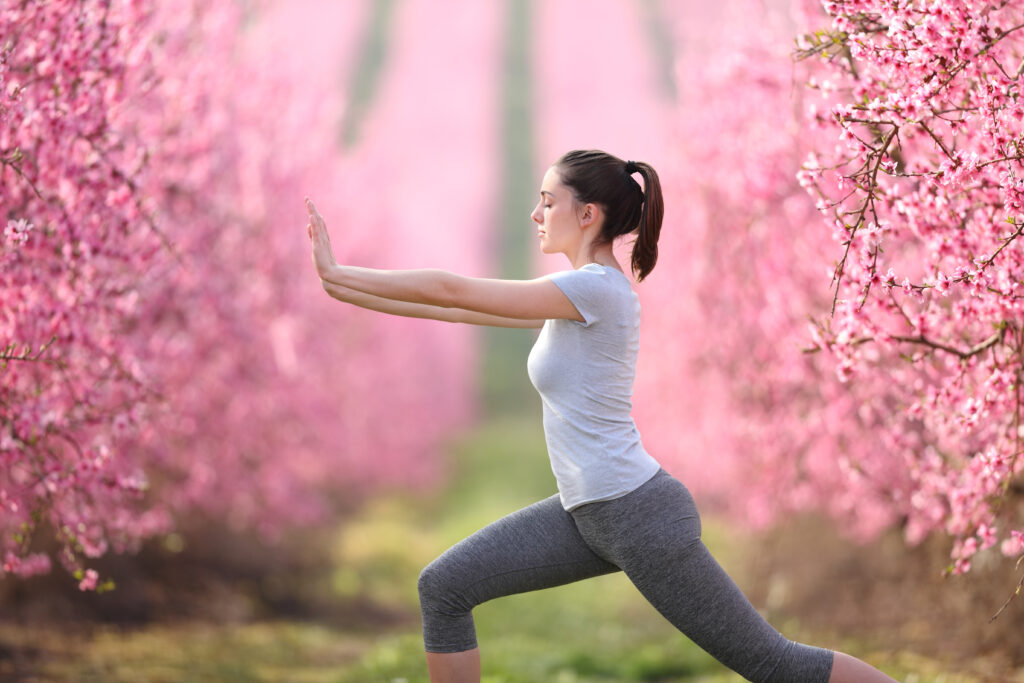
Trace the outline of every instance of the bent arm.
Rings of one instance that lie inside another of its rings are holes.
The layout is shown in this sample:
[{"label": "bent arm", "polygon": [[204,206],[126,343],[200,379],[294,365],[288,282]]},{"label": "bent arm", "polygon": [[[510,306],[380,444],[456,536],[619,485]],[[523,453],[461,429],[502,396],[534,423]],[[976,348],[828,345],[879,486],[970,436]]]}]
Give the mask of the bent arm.
[{"label": "bent arm", "polygon": [[440,270],[381,270],[351,266],[334,265],[320,272],[322,280],[380,298],[447,309],[455,309],[520,320],[570,319],[584,321],[582,315],[556,284],[546,277],[529,280],[505,280],[467,277]]},{"label": "bent arm", "polygon": [[335,299],[374,311],[407,317],[438,320],[448,322],[512,328],[540,328],[545,321],[540,319],[516,319],[480,313],[457,308],[450,308],[395,300],[376,296],[338,285],[321,279],[323,289]]}]

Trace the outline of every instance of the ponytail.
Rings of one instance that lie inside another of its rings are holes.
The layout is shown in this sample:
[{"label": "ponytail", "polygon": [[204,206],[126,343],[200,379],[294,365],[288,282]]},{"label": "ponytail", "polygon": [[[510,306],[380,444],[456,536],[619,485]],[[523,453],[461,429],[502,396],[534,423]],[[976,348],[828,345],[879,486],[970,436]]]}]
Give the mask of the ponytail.
[{"label": "ponytail", "polygon": [[[658,254],[657,245],[664,213],[664,205],[659,178],[653,167],[643,162],[626,161],[601,151],[570,151],[553,165],[558,169],[562,183],[572,190],[577,202],[601,204],[606,215],[599,239],[605,243],[612,243],[616,237],[637,232],[631,257],[631,268],[638,282],[643,280],[654,268]],[[638,172],[643,179],[643,189],[632,176]]]},{"label": "ponytail", "polygon": [[634,165],[644,180],[644,197],[637,238],[634,244],[631,259],[631,266],[638,282],[642,281],[653,269],[656,264],[658,256],[657,244],[660,234],[664,212],[664,203],[659,178],[653,167],[644,162],[628,162]]}]

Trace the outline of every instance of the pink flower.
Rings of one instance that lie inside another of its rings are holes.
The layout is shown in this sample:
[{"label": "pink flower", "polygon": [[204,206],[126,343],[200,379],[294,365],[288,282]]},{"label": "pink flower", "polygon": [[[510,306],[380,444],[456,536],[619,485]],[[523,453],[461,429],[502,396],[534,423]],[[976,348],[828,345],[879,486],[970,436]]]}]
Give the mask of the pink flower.
[{"label": "pink flower", "polygon": [[986,549],[994,545],[997,541],[996,528],[987,524],[981,524],[978,529],[978,537],[981,541],[981,549]]},{"label": "pink flower", "polygon": [[84,576],[79,584],[79,588],[81,591],[94,590],[96,589],[98,578],[98,573],[92,569],[88,569],[84,572]]},{"label": "pink flower", "polygon": [[2,568],[5,573],[13,573],[18,569],[21,559],[11,551],[6,551],[4,561]]},{"label": "pink flower", "polygon": [[1002,554],[1009,557],[1013,557],[1021,555],[1024,551],[1024,533],[1018,530],[1012,530],[1010,538],[1004,540],[1000,547]]},{"label": "pink flower", "polygon": [[9,220],[4,230],[4,237],[7,242],[14,246],[20,246],[26,243],[30,232],[34,229],[34,225],[25,219],[20,219],[16,220]]}]

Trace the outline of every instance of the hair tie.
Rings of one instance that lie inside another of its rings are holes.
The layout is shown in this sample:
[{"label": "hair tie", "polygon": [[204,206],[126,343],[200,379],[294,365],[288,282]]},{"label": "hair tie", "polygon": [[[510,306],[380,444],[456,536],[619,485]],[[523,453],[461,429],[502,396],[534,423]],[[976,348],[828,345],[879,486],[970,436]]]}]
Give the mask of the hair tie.
[{"label": "hair tie", "polygon": [[628,175],[631,175],[638,172],[639,170],[635,162],[631,160],[627,160],[625,167],[625,170]]}]

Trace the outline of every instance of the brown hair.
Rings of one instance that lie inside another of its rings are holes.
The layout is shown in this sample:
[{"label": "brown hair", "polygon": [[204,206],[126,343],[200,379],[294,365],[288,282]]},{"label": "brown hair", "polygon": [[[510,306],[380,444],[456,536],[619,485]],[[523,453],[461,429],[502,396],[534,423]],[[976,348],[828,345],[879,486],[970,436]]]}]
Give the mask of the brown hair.
[{"label": "brown hair", "polygon": [[[599,238],[601,243],[612,243],[616,237],[637,232],[631,257],[631,266],[638,282],[642,281],[655,266],[658,254],[657,245],[664,213],[664,205],[659,178],[654,169],[647,163],[623,160],[599,150],[575,150],[567,153],[554,163],[562,181],[572,192],[577,202],[599,204],[606,215]],[[643,189],[633,177],[633,173],[640,173],[644,182]]]}]

